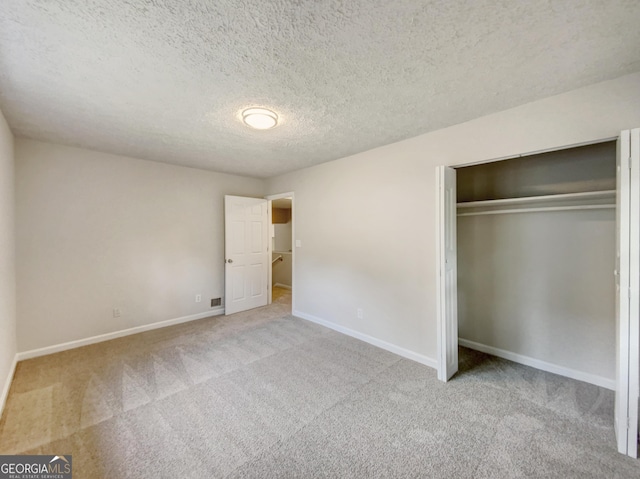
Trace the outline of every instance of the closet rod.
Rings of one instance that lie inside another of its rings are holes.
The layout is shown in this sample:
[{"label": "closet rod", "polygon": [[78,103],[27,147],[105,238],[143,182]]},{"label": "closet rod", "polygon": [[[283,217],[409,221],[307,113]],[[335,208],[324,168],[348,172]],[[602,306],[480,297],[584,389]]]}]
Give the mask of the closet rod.
[{"label": "closet rod", "polygon": [[584,205],[566,206],[550,207],[528,208],[506,209],[494,210],[478,212],[459,213],[456,215],[460,217],[465,216],[492,215],[502,214],[517,213],[539,212],[556,211],[585,210],[606,209],[615,209],[616,205],[611,204],[609,205]]},{"label": "closet rod", "polygon": [[501,205],[523,203],[549,202],[565,200],[592,199],[600,198],[615,197],[616,190],[605,190],[601,191],[596,191],[573,193],[555,194],[535,196],[507,198],[502,199],[461,202],[457,203],[457,208],[470,208],[486,206]]}]

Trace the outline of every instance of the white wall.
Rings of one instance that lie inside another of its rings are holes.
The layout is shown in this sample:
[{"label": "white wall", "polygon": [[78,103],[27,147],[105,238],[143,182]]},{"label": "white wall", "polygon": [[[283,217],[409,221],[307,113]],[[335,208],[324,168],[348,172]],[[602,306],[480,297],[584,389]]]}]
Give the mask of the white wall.
[{"label": "white wall", "polygon": [[282,260],[273,263],[272,270],[272,285],[278,284],[292,287],[292,254],[287,252],[272,252],[272,261],[281,256]]},{"label": "white wall", "polygon": [[[296,251],[295,314],[318,318],[403,348],[434,362],[437,348],[436,334],[434,170],[437,165],[458,165],[616,136],[621,129],[640,126],[640,72],[560,95],[332,162],[273,178],[268,183],[268,193],[295,191],[296,205],[295,212],[296,236],[303,244]],[[363,308],[364,319],[357,319],[356,310]]]},{"label": "white wall", "polygon": [[1,111],[0,114],[0,415],[9,388],[16,352],[16,285],[15,267],[14,184],[14,138]]},{"label": "white wall", "polygon": [[500,349],[611,380],[615,379],[615,289],[613,273],[615,266],[615,211],[611,209],[458,217],[458,275],[459,337],[484,345]]},{"label": "white wall", "polygon": [[287,223],[281,224],[274,224],[274,246],[272,259],[282,255],[282,260],[273,264],[272,269],[272,285],[278,284],[288,286],[292,286],[292,254],[288,252],[292,251],[292,220]]},{"label": "white wall", "polygon": [[274,224],[274,231],[275,235],[274,242],[274,251],[283,252],[287,252],[291,251],[292,247],[292,223],[290,220],[288,223],[280,224]]},{"label": "white wall", "polygon": [[[228,194],[250,196],[263,196],[263,181],[152,162],[24,139],[16,139],[16,148],[18,348],[21,352],[209,311],[210,297],[224,297],[223,195]],[[113,308],[121,309],[121,318],[113,318]],[[195,294],[202,294],[202,303],[195,303]]]}]

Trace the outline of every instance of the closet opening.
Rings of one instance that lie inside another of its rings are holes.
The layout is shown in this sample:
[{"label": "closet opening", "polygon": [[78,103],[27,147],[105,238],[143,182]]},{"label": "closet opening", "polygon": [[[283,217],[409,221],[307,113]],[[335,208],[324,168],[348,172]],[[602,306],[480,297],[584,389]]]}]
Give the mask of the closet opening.
[{"label": "closet opening", "polygon": [[[456,168],[457,236],[458,340],[460,346],[615,390],[615,283],[614,279],[616,242],[616,142],[609,141],[601,143],[464,167]],[[473,372],[475,357],[479,359],[482,355],[465,354],[459,368]]]},{"label": "closet opening", "polygon": [[[520,373],[506,378],[497,367],[498,381],[518,380],[528,392],[590,389],[598,396],[593,408],[613,399],[613,420],[618,452],[637,458],[640,381],[640,186],[640,128],[621,131],[616,143],[605,141],[537,155],[523,155],[512,160],[457,167],[440,166],[436,168],[436,210],[438,379],[446,382],[459,371],[459,345],[479,351],[462,360],[465,374],[474,375],[473,358],[485,353],[600,387],[577,383],[519,367]],[[561,395],[557,401],[575,405],[584,403],[583,396],[570,398]],[[616,391],[611,397],[602,387]],[[491,356],[484,355],[484,362],[491,362]],[[502,362],[502,370],[509,369],[508,363]]]}]

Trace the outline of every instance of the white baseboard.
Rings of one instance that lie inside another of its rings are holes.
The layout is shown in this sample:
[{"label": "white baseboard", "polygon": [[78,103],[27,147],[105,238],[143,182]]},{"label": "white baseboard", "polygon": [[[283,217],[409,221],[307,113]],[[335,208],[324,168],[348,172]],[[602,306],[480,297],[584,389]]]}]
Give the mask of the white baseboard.
[{"label": "white baseboard", "polygon": [[5,405],[12,382],[17,364],[18,360],[18,355],[16,354],[13,359],[11,367],[7,376],[5,380],[0,398],[0,418],[4,410]]},{"label": "white baseboard", "polygon": [[365,334],[336,324],[309,314],[299,311],[292,311],[294,316],[319,324],[341,333],[363,341],[385,350],[435,369],[437,369],[438,364],[436,360],[415,352]]},{"label": "white baseboard", "polygon": [[280,287],[285,289],[292,290],[292,286],[283,284],[281,283],[276,283],[272,286],[276,287]]},{"label": "white baseboard", "polygon": [[615,380],[608,379],[603,377],[579,371],[569,368],[553,364],[540,360],[508,351],[460,338],[458,340],[458,345],[489,354],[521,364],[566,377],[585,382],[608,389],[615,391],[616,385]]},{"label": "white baseboard", "polygon": [[187,322],[214,316],[223,315],[225,311],[224,307],[219,307],[208,311],[173,319],[158,322],[118,331],[55,345],[37,349],[17,353],[17,360],[19,361],[33,358],[80,347],[110,340],[143,332],[162,328]]}]

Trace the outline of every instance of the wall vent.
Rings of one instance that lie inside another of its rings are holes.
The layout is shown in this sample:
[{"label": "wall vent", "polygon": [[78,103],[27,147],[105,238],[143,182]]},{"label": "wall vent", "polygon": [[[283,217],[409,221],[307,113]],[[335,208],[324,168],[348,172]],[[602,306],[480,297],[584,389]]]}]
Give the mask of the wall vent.
[{"label": "wall vent", "polygon": [[211,307],[218,306],[220,306],[222,303],[221,298],[212,298],[211,301]]}]

